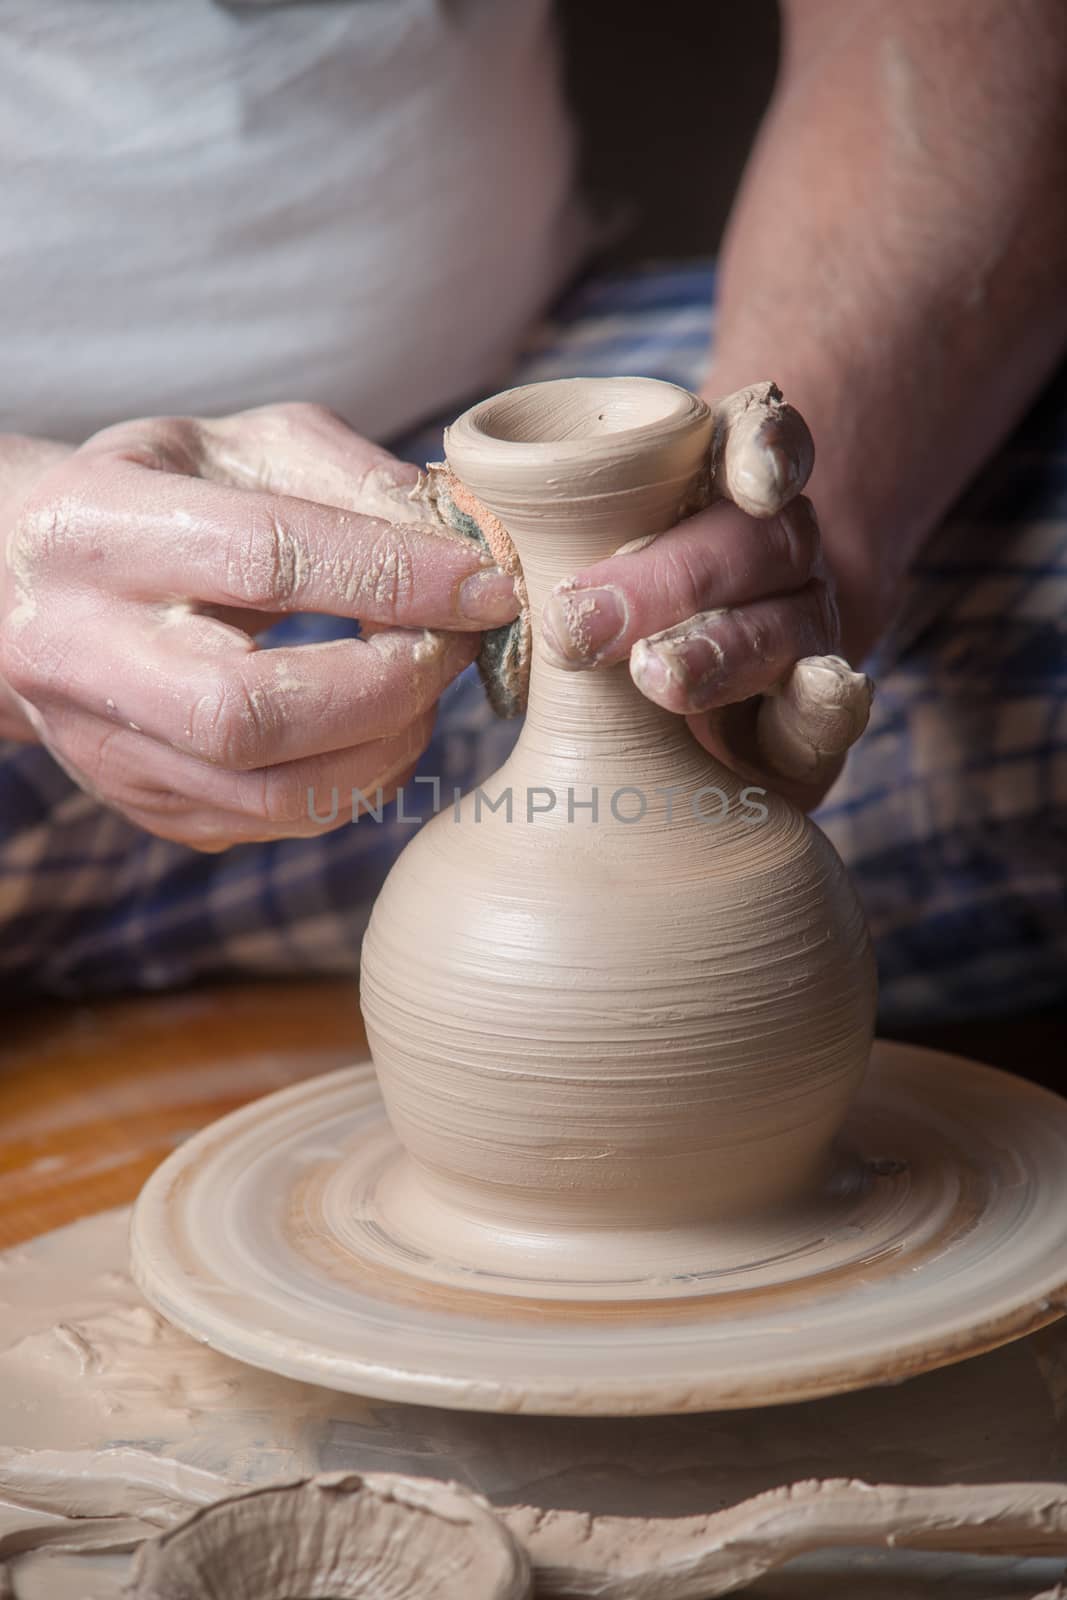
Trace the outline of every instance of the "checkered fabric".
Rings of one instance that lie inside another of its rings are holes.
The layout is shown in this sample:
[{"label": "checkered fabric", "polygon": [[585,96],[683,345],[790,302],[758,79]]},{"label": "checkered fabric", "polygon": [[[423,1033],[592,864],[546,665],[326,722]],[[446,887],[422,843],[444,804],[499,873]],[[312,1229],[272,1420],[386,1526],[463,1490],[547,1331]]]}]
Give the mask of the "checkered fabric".
[{"label": "checkered fabric", "polygon": [[[883,1021],[896,1026],[1040,1006],[1064,999],[1067,920],[1063,895],[1067,766],[1062,622],[1067,588],[1067,378],[1054,382],[927,547],[916,566],[900,623],[868,666],[879,686],[870,728],[818,818],[850,868],[864,902],[879,955]],[[317,838],[237,847],[222,855],[205,855],[143,834],[78,790],[43,749],[0,743],[0,981],[11,990],[71,995],[170,987],[210,976],[354,972],[370,906],[392,861],[431,806],[431,786],[409,786],[402,806]],[[532,337],[513,382],[560,376],[634,372],[698,387],[708,351],[713,269],[703,263],[587,280]],[[473,671],[449,689],[420,772],[440,777],[445,796],[488,778],[511,748],[517,728],[493,719]],[[287,642],[336,635],[336,622],[300,617],[282,625]],[[440,427],[399,442],[398,452],[412,460],[440,455]]]}]

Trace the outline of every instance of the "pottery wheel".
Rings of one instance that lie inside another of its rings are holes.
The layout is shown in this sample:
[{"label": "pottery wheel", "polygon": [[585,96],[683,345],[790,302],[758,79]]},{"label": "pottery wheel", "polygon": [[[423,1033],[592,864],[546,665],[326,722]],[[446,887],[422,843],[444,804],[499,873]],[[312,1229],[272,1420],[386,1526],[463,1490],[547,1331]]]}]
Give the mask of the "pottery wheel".
[{"label": "pottery wheel", "polygon": [[615,1269],[611,1234],[577,1240],[575,1260],[601,1265],[563,1283],[539,1277],[536,1239],[503,1240],[497,1268],[472,1270],[438,1243],[407,1237],[399,1223],[406,1161],[391,1131],[370,1062],[295,1085],[231,1114],[184,1143],[149,1179],[134,1211],[132,1270],[143,1293],[171,1322],[229,1356],[294,1378],[375,1397],[481,1411],[614,1415],[712,1410],[799,1400],[900,1379],[992,1348],[1055,1319],[1067,1308],[1067,1101],[1005,1073],[932,1051],[880,1042],[841,1139],[834,1179],[807,1209],[734,1233],[720,1225],[649,1237],[635,1258],[658,1263],[642,1275]]}]

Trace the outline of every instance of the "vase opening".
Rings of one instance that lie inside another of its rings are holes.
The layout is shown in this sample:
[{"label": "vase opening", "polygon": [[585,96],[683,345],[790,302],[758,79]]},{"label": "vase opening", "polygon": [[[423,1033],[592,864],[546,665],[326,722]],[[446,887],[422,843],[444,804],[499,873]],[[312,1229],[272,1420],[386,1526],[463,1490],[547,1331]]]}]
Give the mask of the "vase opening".
[{"label": "vase opening", "polygon": [[622,378],[591,380],[560,380],[531,385],[502,394],[477,408],[478,431],[486,439],[502,443],[557,445],[654,428],[677,418],[689,406],[689,397],[672,385]]}]

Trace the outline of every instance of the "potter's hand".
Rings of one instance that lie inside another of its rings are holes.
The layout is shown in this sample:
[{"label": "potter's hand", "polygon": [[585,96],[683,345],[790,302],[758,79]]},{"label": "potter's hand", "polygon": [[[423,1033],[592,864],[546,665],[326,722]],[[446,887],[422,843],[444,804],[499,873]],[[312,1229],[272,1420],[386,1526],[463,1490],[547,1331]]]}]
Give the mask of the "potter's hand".
[{"label": "potter's hand", "polygon": [[811,437],[803,420],[770,384],[761,384],[717,403],[711,462],[714,503],[653,540],[641,541],[558,586],[543,610],[544,639],[558,664],[577,670],[629,660],[632,679],[647,697],[686,717],[699,742],[745,777],[768,782],[804,806],[816,803],[839,772],[845,751],[866,725],[871,686],[837,656],[839,623],[832,579],[822,558],[818,526],[811,504],[801,494],[815,460]]},{"label": "potter's hand", "polygon": [[[475,658],[480,632],[517,614],[512,585],[472,547],[419,524],[421,514],[407,497],[418,475],[317,406],[278,406],[215,420],[147,420],[109,428],[47,469],[0,517],[7,559],[0,583],[0,672],[29,726],[82,787],[153,833],[203,849],[219,849],[235,842],[322,831],[309,814],[308,791],[319,791],[314,809],[326,816],[332,787],[340,792],[336,825],[351,816],[350,792],[390,794],[409,776],[431,733],[435,703],[447,683]],[[305,647],[257,649],[253,635],[280,613],[316,611],[361,619],[366,637]]]}]

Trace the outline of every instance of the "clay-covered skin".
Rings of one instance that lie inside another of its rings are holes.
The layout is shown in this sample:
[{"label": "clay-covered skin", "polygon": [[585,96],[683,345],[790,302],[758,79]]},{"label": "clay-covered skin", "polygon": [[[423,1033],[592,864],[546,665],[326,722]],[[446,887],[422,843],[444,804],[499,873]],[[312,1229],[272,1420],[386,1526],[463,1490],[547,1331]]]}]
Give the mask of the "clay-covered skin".
[{"label": "clay-covered skin", "polygon": [[[0,458],[0,734],[40,741],[82,788],[144,830],[195,848],[214,851],[239,842],[316,834],[349,821],[353,807],[310,807],[308,791],[391,795],[411,774],[431,734],[438,696],[477,655],[481,631],[516,615],[513,581],[472,544],[449,536],[421,499],[422,474],[356,434],[322,407],[283,404],[215,419],[149,418],[106,429],[72,452],[24,444],[17,474],[8,449]],[[362,637],[259,650],[255,639],[282,614],[310,611],[360,619]]]},{"label": "clay-covered skin", "polygon": [[[762,381],[710,402],[711,436],[706,475],[672,529],[632,541],[555,584],[541,611],[542,644],[553,663],[576,671],[600,669],[628,659],[635,684],[656,704],[685,717],[697,742],[736,772],[760,782],[773,773],[773,786],[805,811],[814,809],[838,776],[848,745],[823,739],[829,720],[807,691],[795,705],[794,735],[781,765],[776,738],[756,737],[760,697],[777,698],[799,661],[836,659],[841,637],[834,581],[823,555],[819,525],[812,505],[802,494],[814,463],[814,445],[806,423],[773,382]],[[837,740],[850,730],[849,744],[860,736],[870,708],[871,685],[861,673],[820,679]],[[797,763],[797,740],[808,753]]]},{"label": "clay-covered skin", "polygon": [[[867,1061],[874,1014],[874,968],[862,915],[840,862],[820,832],[786,801],[742,783],[698,746],[681,720],[641,695],[624,664],[579,674],[552,663],[540,643],[539,610],[561,576],[674,523],[698,490],[714,426],[706,404],[676,387],[641,379],[571,380],[512,391],[471,410],[445,436],[450,468],[505,526],[518,548],[533,614],[534,652],[527,723],[513,756],[493,779],[424,829],[391,872],[364,940],[362,998],[372,1049],[391,1119],[413,1163],[390,1187],[400,1230],[439,1238],[449,1213],[462,1218],[468,1264],[498,1263],[501,1247],[535,1253],[543,1273],[655,1275],[657,1230],[793,1207],[831,1178],[830,1144]],[[602,1259],[567,1252],[567,1231],[604,1229]]]},{"label": "clay-covered skin", "polygon": [[796,779],[811,781],[837,762],[860,736],[867,725],[873,690],[869,678],[852,670],[841,657],[825,656],[799,661],[775,694],[764,697],[757,716],[757,739],[759,748],[774,770]]}]

